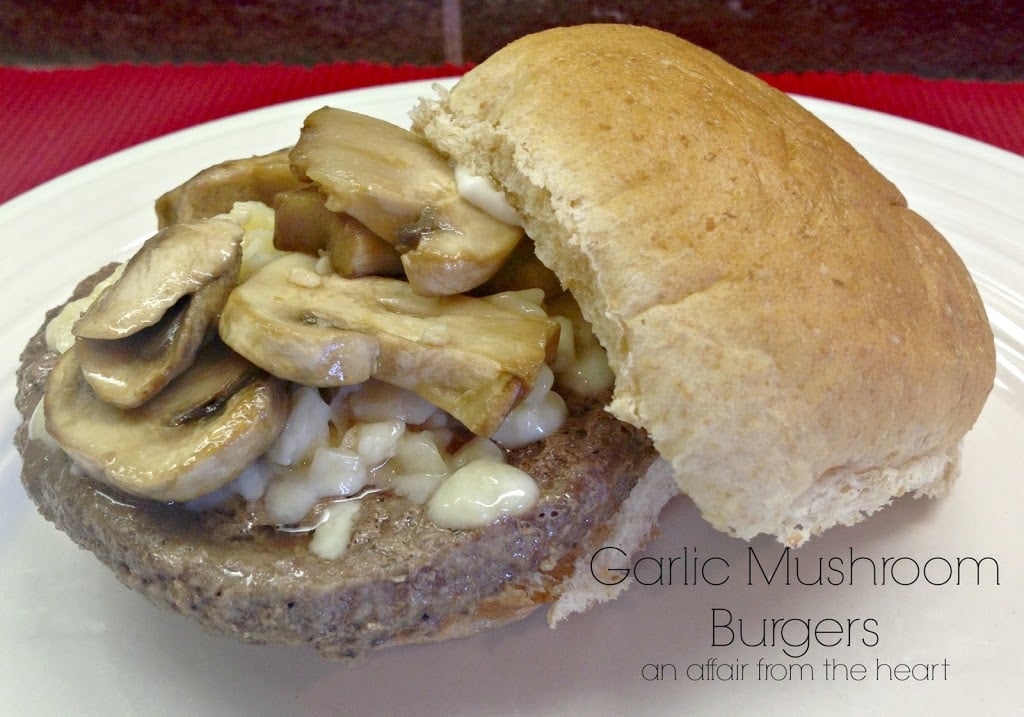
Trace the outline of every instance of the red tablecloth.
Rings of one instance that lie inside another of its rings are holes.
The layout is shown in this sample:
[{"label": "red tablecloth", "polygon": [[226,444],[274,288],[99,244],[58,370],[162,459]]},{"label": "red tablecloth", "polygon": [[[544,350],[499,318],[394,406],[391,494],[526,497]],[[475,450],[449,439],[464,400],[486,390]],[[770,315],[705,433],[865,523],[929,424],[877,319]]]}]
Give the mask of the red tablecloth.
[{"label": "red tablecloth", "polygon": [[[0,67],[0,202],[89,161],[162,134],[216,118],[283,101],[359,87],[457,74],[465,68],[446,66],[423,68],[340,63],[309,68],[277,65],[242,65],[230,63],[194,66],[103,66],[79,69],[33,70]],[[764,79],[783,90],[858,105],[942,127],[1024,155],[1024,84],[921,79],[901,75],[813,73],[768,75]]]}]

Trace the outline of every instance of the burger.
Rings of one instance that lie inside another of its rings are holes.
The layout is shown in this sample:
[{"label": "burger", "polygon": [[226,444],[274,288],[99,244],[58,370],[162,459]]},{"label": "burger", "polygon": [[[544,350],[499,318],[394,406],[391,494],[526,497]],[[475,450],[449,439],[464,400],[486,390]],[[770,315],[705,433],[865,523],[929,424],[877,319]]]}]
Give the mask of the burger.
[{"label": "burger", "polygon": [[946,242],[864,158],[796,102],[719,58],[670,34],[627,25],[584,25],[522,37],[411,110],[411,131],[333,107],[311,113],[289,149],[209,167],[157,199],[158,230],[129,261],[85,277],[67,304],[54,308],[22,354],[17,397],[24,486],[42,514],[150,601],[194,618],[208,630],[254,643],[309,644],[329,659],[352,659],[377,648],[474,634],[546,608],[552,624],[624,588],[597,578],[602,545],[638,551],[654,532],[662,505],[685,492],[712,526],[742,539],[768,533],[792,548],[835,525],[856,523],[903,494],[941,496],[957,475],[960,442],[978,416],[994,381],[994,342],[979,296],[962,262]]}]

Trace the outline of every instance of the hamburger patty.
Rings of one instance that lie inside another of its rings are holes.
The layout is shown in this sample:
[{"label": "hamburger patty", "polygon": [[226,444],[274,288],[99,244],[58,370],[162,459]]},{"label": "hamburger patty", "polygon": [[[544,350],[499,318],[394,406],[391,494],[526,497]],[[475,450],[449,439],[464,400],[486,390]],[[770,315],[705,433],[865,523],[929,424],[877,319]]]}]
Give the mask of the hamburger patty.
[{"label": "hamburger patty", "polygon": [[[511,452],[507,461],[530,474],[542,490],[533,512],[474,530],[448,530],[437,527],[426,517],[424,507],[386,491],[364,495],[348,551],[339,560],[323,560],[308,550],[309,535],[281,532],[258,521],[259,510],[239,500],[206,513],[193,513],[179,506],[138,499],[81,475],[61,449],[46,441],[29,439],[28,424],[57,356],[46,348],[44,326],[22,351],[16,404],[24,419],[15,436],[23,461],[22,482],[42,515],[109,566],[121,581],[156,604],[198,619],[208,630],[254,643],[311,644],[326,657],[343,660],[384,645],[444,639],[523,617],[535,607],[557,597],[560,582],[571,572],[574,560],[600,540],[604,527],[657,454],[644,433],[614,419],[602,409],[608,397],[565,396],[570,414],[563,428],[546,440]],[[101,271],[79,284],[73,298],[85,295],[105,273]]]}]

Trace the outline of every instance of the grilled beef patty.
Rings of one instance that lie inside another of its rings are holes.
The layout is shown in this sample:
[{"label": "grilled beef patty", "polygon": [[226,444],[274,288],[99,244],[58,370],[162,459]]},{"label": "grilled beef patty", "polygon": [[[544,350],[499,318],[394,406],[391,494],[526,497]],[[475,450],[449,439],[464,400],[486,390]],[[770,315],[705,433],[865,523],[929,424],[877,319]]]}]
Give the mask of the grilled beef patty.
[{"label": "grilled beef patty", "polygon": [[[309,535],[284,533],[259,522],[257,510],[240,499],[216,510],[196,514],[179,506],[135,498],[81,475],[63,451],[46,441],[29,439],[27,426],[57,355],[47,350],[42,327],[22,351],[16,404],[24,419],[15,436],[23,461],[22,483],[42,515],[110,567],[121,581],[156,604],[195,618],[208,630],[254,643],[310,644],[329,659],[351,658],[385,645],[436,640],[456,636],[524,617],[535,607],[555,599],[576,558],[599,541],[607,523],[656,455],[645,434],[616,420],[603,410],[604,400],[565,396],[571,414],[562,429],[544,441],[511,452],[507,461],[530,474],[542,489],[533,512],[469,531],[440,529],[426,517],[424,507],[386,491],[365,495],[347,552],[337,560],[324,560],[308,550]],[[78,286],[73,298],[85,295],[106,272],[99,272]]]}]

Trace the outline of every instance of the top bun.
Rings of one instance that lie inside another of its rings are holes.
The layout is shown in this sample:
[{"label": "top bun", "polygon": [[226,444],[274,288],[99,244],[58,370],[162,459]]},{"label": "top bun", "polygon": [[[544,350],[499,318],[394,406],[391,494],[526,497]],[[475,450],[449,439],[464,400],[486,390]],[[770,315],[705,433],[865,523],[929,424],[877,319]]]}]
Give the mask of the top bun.
[{"label": "top bun", "polygon": [[414,109],[412,126],[457,165],[493,181],[520,215],[540,257],[573,293],[608,353],[617,381],[610,411],[621,420],[646,428],[680,485],[714,526],[744,539],[767,532],[793,547],[834,524],[852,524],[904,493],[942,494],[957,472],[959,443],[978,416],[995,377],[993,338],[980,298],[963,263],[939,233],[908,207],[901,193],[840,137],[786,95],[672,34],[626,25],[589,25],[549,30],[517,40],[465,75],[451,91]]}]

